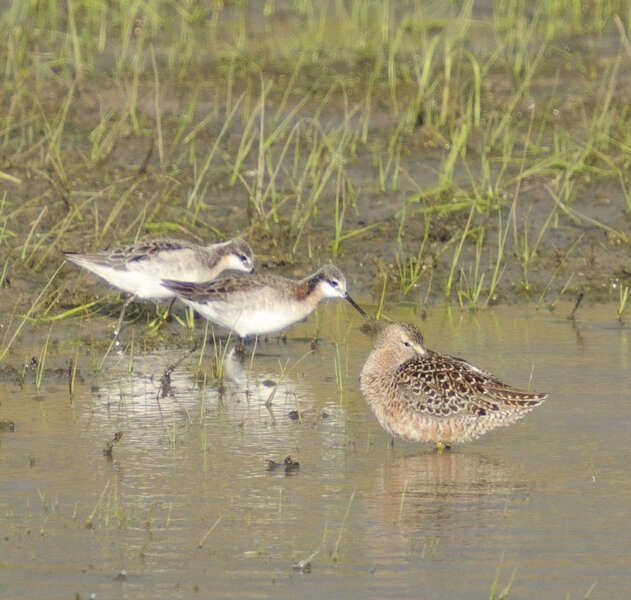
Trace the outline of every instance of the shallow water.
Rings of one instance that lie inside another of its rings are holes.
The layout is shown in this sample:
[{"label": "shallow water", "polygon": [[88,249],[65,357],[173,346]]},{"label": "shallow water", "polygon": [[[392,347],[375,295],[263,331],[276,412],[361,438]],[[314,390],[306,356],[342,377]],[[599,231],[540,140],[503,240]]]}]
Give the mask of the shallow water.
[{"label": "shallow water", "polygon": [[[631,386],[629,331],[617,325],[614,306],[583,307],[576,323],[566,320],[567,310],[501,308],[477,314],[434,309],[423,319],[402,307],[394,316],[420,324],[430,347],[464,357],[517,386],[550,392],[550,399],[515,425],[494,431],[477,441],[437,455],[430,447],[396,441],[393,449],[359,394],[356,378],[373,340],[359,331],[359,320],[349,307],[328,305],[316,317],[290,330],[287,345],[273,340],[261,344],[251,365],[227,359],[224,388],[194,381],[199,353],[189,354],[185,344],[153,351],[111,354],[100,372],[93,368],[92,349],[81,347],[80,379],[72,399],[64,376],[45,375],[39,393],[30,382],[21,387],[9,375],[0,380],[0,419],[14,421],[15,431],[0,431],[0,575],[4,598],[96,597],[103,598],[275,597],[280,598],[429,598],[488,597],[500,565],[498,592],[513,578],[510,598],[583,597],[594,584],[590,598],[622,597],[631,587],[631,527],[627,518],[631,497],[629,390]],[[75,351],[75,342],[61,340],[49,361],[67,366]],[[267,459],[281,463],[288,454],[300,463],[299,471],[267,470]],[[180,359],[166,394],[161,387],[161,373]],[[123,432],[110,460],[102,450],[117,431]],[[309,339],[320,324],[324,333],[317,349],[311,353]],[[292,567],[310,558],[311,570]]]}]

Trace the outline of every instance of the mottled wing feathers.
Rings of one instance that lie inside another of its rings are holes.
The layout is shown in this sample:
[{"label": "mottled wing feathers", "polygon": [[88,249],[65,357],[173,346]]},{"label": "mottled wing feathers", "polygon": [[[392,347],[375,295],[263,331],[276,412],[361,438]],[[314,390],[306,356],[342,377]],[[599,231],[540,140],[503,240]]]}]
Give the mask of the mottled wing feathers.
[{"label": "mottled wing feathers", "polygon": [[392,383],[396,396],[415,411],[439,417],[445,417],[464,412],[480,416],[504,410],[510,407],[528,409],[541,403],[547,394],[532,394],[512,388],[494,376],[479,369],[461,359],[427,350],[426,354],[414,358],[402,364],[394,373]]},{"label": "mottled wing feathers", "polygon": [[162,284],[166,287],[182,297],[199,302],[224,300],[229,295],[248,290],[264,287],[268,282],[262,277],[249,276],[237,277],[225,277],[210,282],[198,283],[194,283],[168,279],[163,279]]},{"label": "mottled wing feathers", "polygon": [[140,241],[133,245],[114,251],[113,254],[120,253],[122,261],[134,261],[143,260],[162,252],[180,250],[184,248],[192,248],[191,244],[182,241],[167,239],[154,239],[156,240]]},{"label": "mottled wing feathers", "polygon": [[90,262],[97,265],[109,266],[116,269],[123,268],[131,262],[146,260],[161,252],[168,251],[174,251],[186,248],[191,248],[191,245],[185,242],[168,239],[157,239],[142,241],[115,249],[92,253],[81,253],[64,251],[64,255],[69,259],[75,261],[78,259],[84,262]]}]

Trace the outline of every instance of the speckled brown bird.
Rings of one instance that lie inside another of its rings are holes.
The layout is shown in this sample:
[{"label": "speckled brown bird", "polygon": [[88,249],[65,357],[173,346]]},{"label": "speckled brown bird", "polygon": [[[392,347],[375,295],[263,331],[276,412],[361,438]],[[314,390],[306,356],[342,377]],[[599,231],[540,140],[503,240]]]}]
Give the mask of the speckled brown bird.
[{"label": "speckled brown bird", "polygon": [[497,378],[462,359],[430,350],[425,346],[422,334],[414,325],[403,323],[395,323],[388,326],[378,338],[363,367],[360,378],[361,391],[382,427],[392,434],[410,441],[435,443],[439,449],[474,439],[496,427],[508,425],[519,419],[545,399],[548,394],[535,394],[513,388]]}]

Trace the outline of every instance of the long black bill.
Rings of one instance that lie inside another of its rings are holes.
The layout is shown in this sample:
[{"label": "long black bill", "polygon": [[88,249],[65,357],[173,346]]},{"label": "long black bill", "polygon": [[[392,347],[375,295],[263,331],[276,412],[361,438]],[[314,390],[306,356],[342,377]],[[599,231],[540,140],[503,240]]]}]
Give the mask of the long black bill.
[{"label": "long black bill", "polygon": [[352,299],[348,293],[345,295],[345,299],[364,317],[368,316],[367,315],[367,313]]}]

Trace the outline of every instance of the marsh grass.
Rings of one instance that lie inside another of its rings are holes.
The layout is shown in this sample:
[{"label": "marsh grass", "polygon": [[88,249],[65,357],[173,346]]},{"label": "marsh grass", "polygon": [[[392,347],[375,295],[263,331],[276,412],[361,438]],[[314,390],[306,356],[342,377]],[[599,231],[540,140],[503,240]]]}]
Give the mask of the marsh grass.
[{"label": "marsh grass", "polygon": [[105,364],[113,349],[117,348],[119,344],[118,337],[117,335],[113,335],[103,355],[96,368],[97,373],[98,372],[102,371]]},{"label": "marsh grass", "polygon": [[[284,365],[279,359],[279,373],[278,378],[272,388],[265,401],[264,406],[271,412],[271,408],[277,393],[286,377],[288,368],[290,364],[290,359],[286,359]],[[299,421],[301,420],[299,417]]]},{"label": "marsh grass", "polygon": [[51,333],[52,333],[53,324],[51,324],[49,328],[48,333],[44,342],[41,348],[37,364],[35,383],[36,390],[39,392],[45,370],[46,361]]},{"label": "marsh grass", "polygon": [[127,347],[128,359],[127,371],[130,376],[133,372],[135,353],[136,346],[135,345],[135,331],[136,330],[132,329],[131,334],[131,338]]},{"label": "marsh grass", "polygon": [[[553,282],[558,275],[566,266],[569,255],[573,252],[583,238],[585,234],[580,234],[568,249],[564,256],[559,261],[559,263],[553,272],[550,278],[539,297],[538,302],[543,302],[545,297]],[[563,295],[569,287],[576,274],[575,272],[572,272],[560,290],[558,296]]]},{"label": "marsh grass", "polygon": [[102,510],[104,498],[110,486],[110,480],[108,480],[100,494],[94,507],[86,519],[85,523],[85,527],[90,529],[94,528],[95,524],[95,520],[100,511]]},{"label": "marsh grass", "polygon": [[200,539],[198,543],[198,548],[202,548],[210,535],[221,522],[223,517],[220,515],[215,521],[212,526],[208,529]]},{"label": "marsh grass", "polygon": [[380,297],[375,316],[375,320],[378,321],[382,318],[384,309],[387,290],[388,277],[384,272],[383,276],[383,282]]},{"label": "marsh grass", "polygon": [[402,519],[406,493],[407,492],[408,484],[408,480],[406,479],[402,490],[401,495],[399,506],[398,521],[400,522]]},{"label": "marsh grass", "polygon": [[[505,291],[558,291],[568,283],[567,269],[577,273],[578,247],[596,241],[603,252],[628,245],[628,229],[613,210],[601,215],[591,207],[595,187],[615,190],[608,201],[631,213],[628,170],[631,151],[628,62],[631,52],[628,33],[631,10],[623,0],[601,0],[582,8],[573,0],[526,3],[497,0],[490,15],[478,13],[473,1],[437,8],[417,0],[405,3],[355,0],[349,3],[257,2],[170,5],[155,0],[104,7],[89,0],[73,0],[63,10],[54,3],[13,2],[0,19],[3,92],[0,96],[0,249],[0,289],[16,278],[55,278],[62,247],[96,248],[150,234],[181,233],[201,240],[241,233],[260,244],[260,251],[293,265],[337,259],[351,269],[364,254],[382,255],[388,268],[381,291],[380,317],[388,279],[398,283],[388,291],[405,296],[424,284],[424,302],[437,298],[471,308],[487,306]],[[55,312],[64,292],[53,285],[32,303],[26,320],[14,310],[12,334],[4,334],[0,360],[5,357],[27,322],[68,318],[94,308],[96,300]],[[594,228],[608,237],[605,245],[591,232],[575,244],[563,242],[564,266],[542,274],[540,254],[557,245],[561,228]],[[396,246],[387,247],[394,217]],[[178,322],[193,331],[191,313]],[[587,49],[576,45],[577,38],[595,42]],[[434,232],[443,222],[446,233],[438,238]],[[547,190],[547,202],[540,199],[538,190]]]},{"label": "marsh grass", "polygon": [[208,328],[210,324],[213,346],[212,377],[215,382],[222,383],[225,375],[225,360],[230,347],[230,341],[232,337],[232,331],[224,342],[221,338],[216,337],[214,327],[206,320],[202,350],[199,357],[197,369],[198,377],[200,373],[205,373],[203,366],[204,352],[206,347],[208,336]]},{"label": "marsh grass", "polygon": [[334,549],[331,556],[333,562],[339,562],[340,558],[339,550],[342,542],[344,530],[346,523],[348,519],[353,502],[356,494],[356,490],[353,490],[349,498],[345,513],[340,526]]},{"label": "marsh grass", "polygon": [[336,385],[338,398],[340,401],[343,397],[344,388],[343,384],[344,378],[343,373],[341,353],[340,348],[340,344],[336,342],[335,347],[334,363],[335,371]]},{"label": "marsh grass", "polygon": [[451,299],[452,287],[456,270],[464,244],[466,238],[469,232],[472,219],[476,206],[476,205],[472,203],[466,223],[461,233],[460,238],[453,255],[450,269],[445,288],[445,295],[447,299]]},{"label": "marsh grass", "polygon": [[504,555],[502,555],[497,567],[495,577],[492,583],[489,596],[489,600],[505,600],[508,596],[516,575],[518,569],[514,569],[509,580],[503,588],[499,592],[497,589],[499,582],[504,560]]},{"label": "marsh grass", "polygon": [[524,289],[529,293],[531,285],[529,274],[529,267],[536,257],[538,249],[546,231],[556,214],[556,207],[553,207],[533,243],[529,236],[529,214],[524,218],[521,230],[521,234],[518,233],[516,210],[512,210],[514,248],[514,252],[522,266],[522,279],[521,283]]},{"label": "marsh grass", "polygon": [[477,309],[482,292],[486,273],[481,272],[481,256],[484,237],[484,229],[481,229],[476,236],[475,259],[474,264],[470,266],[468,276],[461,267],[460,277],[461,287],[457,292],[458,300],[461,307],[467,307],[472,310]]},{"label": "marsh grass", "polygon": [[4,348],[0,352],[0,363],[6,357],[19,334],[24,326],[29,320],[32,314],[35,313],[40,304],[45,297],[46,293],[52,284],[61,269],[63,265],[60,265],[48,280],[40,292],[21,319],[11,336],[5,344]]},{"label": "marsh grass", "polygon": [[407,203],[404,203],[400,215],[400,224],[397,239],[398,250],[395,257],[402,294],[405,296],[414,288],[418,285],[419,280],[423,273],[425,266],[423,260],[424,252],[429,238],[431,219],[429,215],[425,219],[424,234],[419,246],[415,256],[406,256],[403,248],[403,237],[405,218],[405,214]]},{"label": "marsh grass", "polygon": [[79,362],[79,356],[80,346],[78,342],[75,346],[75,353],[73,358],[70,363],[68,371],[68,387],[69,395],[72,401],[74,395],[76,383],[76,379]]},{"label": "marsh grass", "polygon": [[627,303],[629,292],[629,287],[618,283],[619,295],[617,313],[617,318],[620,323],[623,324],[623,316],[625,312],[627,307]]}]

